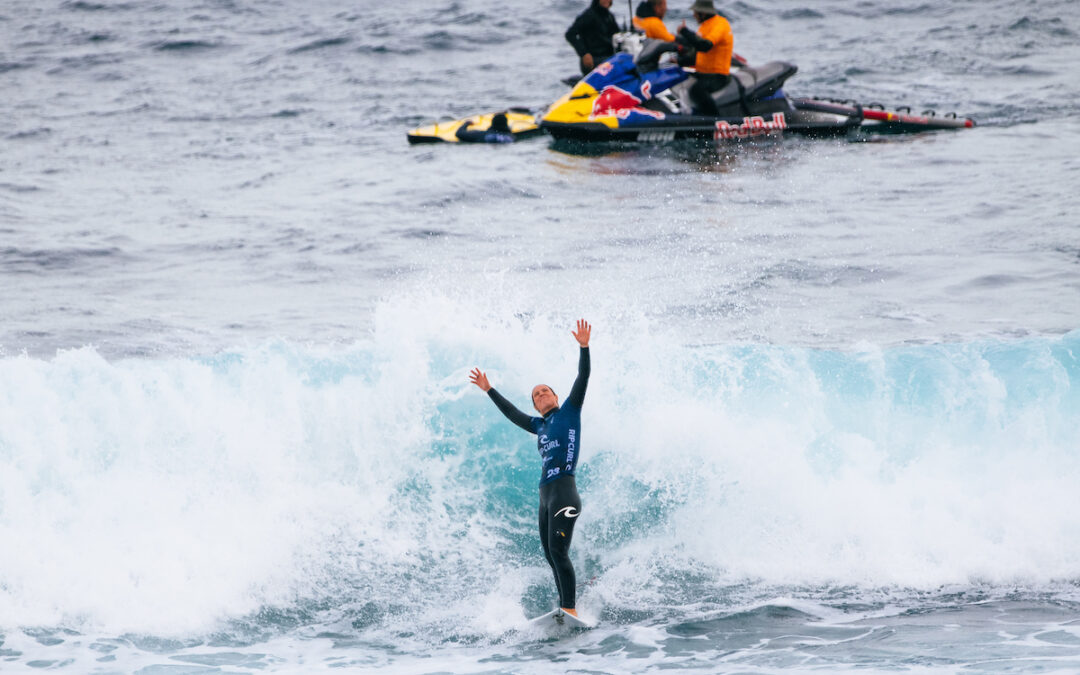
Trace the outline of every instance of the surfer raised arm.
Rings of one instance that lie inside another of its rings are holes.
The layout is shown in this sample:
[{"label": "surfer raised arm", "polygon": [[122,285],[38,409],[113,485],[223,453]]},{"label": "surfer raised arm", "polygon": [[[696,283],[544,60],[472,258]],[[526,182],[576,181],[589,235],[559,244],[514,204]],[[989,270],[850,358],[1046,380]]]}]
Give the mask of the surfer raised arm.
[{"label": "surfer raised arm", "polygon": [[470,381],[488,394],[500,411],[514,424],[538,437],[538,450],[543,462],[539,488],[539,532],[545,556],[553,571],[559,596],[560,609],[576,617],[576,578],[569,554],[574,525],[581,509],[581,504],[574,477],[581,447],[580,416],[591,368],[589,349],[591,326],[581,318],[572,334],[580,346],[578,374],[564,405],[560,408],[558,397],[547,384],[536,385],[532,391],[533,404],[540,417],[531,416],[518,409],[491,386],[485,373],[476,368],[470,372]]}]

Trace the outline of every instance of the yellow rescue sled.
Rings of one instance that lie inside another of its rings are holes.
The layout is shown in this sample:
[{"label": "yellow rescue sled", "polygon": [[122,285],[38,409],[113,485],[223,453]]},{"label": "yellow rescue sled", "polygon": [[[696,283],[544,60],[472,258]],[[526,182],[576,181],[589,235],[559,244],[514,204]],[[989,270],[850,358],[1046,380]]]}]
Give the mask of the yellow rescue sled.
[{"label": "yellow rescue sled", "polygon": [[458,120],[439,122],[419,127],[408,132],[407,136],[410,144],[447,142],[452,143],[461,142],[457,136],[457,131],[467,124],[470,131],[485,131],[490,128],[493,116],[502,111],[506,115],[511,134],[517,139],[542,133],[534,115],[526,108],[510,108],[512,109],[471,116]]}]

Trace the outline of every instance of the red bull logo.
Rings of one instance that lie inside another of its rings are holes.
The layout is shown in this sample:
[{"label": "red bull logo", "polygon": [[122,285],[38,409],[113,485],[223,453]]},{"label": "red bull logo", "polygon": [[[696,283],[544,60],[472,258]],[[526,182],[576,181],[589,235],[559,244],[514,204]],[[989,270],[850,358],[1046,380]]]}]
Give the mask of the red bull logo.
[{"label": "red bull logo", "polygon": [[630,118],[632,113],[638,113],[657,119],[661,119],[665,117],[662,113],[644,108],[639,105],[650,97],[651,84],[646,81],[641,84],[642,97],[614,85],[609,85],[604,88],[593,102],[592,116],[614,116],[624,120]]},{"label": "red bull logo", "polygon": [[717,121],[714,135],[714,139],[742,139],[780,132],[787,127],[784,113],[779,112],[772,115],[772,121],[766,122],[762,116],[745,117],[742,124],[734,124],[724,121]]},{"label": "red bull logo", "polygon": [[643,101],[630,92],[613,85],[609,85],[604,88],[593,103],[592,116],[611,115],[617,114],[618,111],[631,109],[638,106]]}]

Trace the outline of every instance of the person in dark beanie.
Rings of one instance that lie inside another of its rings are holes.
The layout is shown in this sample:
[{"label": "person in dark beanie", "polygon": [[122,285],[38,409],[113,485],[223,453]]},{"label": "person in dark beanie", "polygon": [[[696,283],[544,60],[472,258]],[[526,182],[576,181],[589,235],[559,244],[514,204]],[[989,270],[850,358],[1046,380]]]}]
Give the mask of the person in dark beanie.
[{"label": "person in dark beanie", "polygon": [[591,0],[590,6],[578,16],[565,34],[565,38],[573,47],[578,55],[582,74],[587,74],[598,65],[615,54],[612,36],[620,30],[610,10],[613,0]]}]

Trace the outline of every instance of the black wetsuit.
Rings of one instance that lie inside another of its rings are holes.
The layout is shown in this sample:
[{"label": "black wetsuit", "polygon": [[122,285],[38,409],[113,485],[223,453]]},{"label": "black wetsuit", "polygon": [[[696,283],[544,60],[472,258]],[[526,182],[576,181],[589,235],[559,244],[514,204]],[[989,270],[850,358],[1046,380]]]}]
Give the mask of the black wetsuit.
[{"label": "black wetsuit", "polygon": [[515,138],[509,128],[501,129],[494,129],[478,130],[470,129],[471,123],[465,123],[460,126],[455,135],[461,142],[482,143],[513,143]]},{"label": "black wetsuit", "polygon": [[[592,0],[590,6],[577,17],[565,34],[565,38],[574,48],[580,61],[586,54],[592,54],[594,67],[613,56],[615,52],[612,38],[619,30],[616,20],[609,10],[599,5],[598,0]],[[581,65],[582,73],[587,74],[585,66]]]},{"label": "black wetsuit", "polygon": [[551,410],[543,418],[530,416],[519,410],[493,388],[488,391],[489,396],[504,415],[517,426],[538,436],[538,450],[542,458],[542,470],[540,484],[539,530],[545,556],[553,571],[560,598],[560,607],[575,609],[576,595],[576,576],[568,553],[573,531],[581,506],[574,476],[580,452],[580,414],[591,368],[589,351],[586,347],[580,349],[578,375],[563,406]]}]

